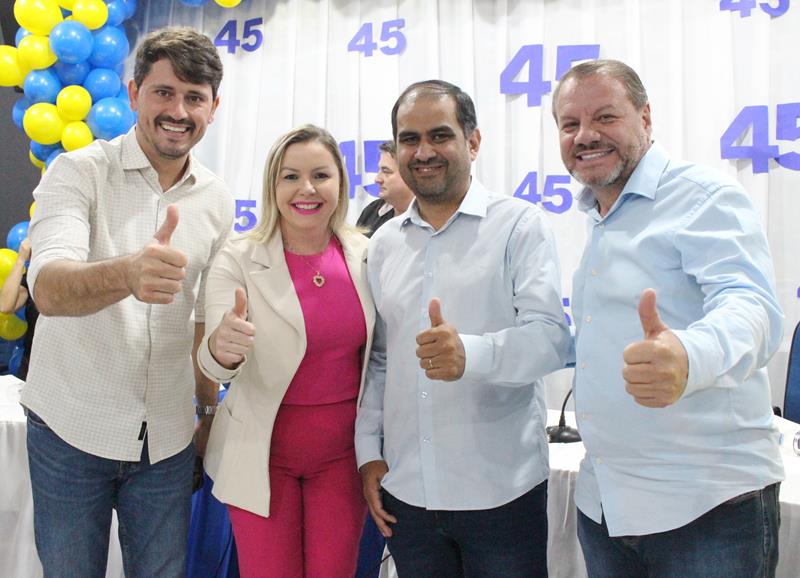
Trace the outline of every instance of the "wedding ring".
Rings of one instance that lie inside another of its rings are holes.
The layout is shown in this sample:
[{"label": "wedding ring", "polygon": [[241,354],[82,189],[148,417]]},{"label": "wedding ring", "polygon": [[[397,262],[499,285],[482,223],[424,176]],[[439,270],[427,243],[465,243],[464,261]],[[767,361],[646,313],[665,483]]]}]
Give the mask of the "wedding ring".
[{"label": "wedding ring", "polygon": [[428,365],[429,369],[433,369],[433,363],[432,358],[428,358]]}]

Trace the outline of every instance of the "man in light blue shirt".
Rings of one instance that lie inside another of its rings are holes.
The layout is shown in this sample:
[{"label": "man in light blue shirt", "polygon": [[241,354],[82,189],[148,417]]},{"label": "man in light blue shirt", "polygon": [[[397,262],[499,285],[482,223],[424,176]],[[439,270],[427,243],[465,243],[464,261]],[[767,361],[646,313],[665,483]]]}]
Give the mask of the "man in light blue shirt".
[{"label": "man in light blue shirt", "polygon": [[371,239],[367,274],[379,314],[364,393],[356,423],[356,452],[372,517],[385,536],[400,577],[502,576],[508,578],[546,576],[548,451],[541,377],[564,365],[570,340],[561,304],[559,273],[554,240],[541,210],[523,201],[488,191],[470,175],[471,163],[477,156],[481,139],[471,98],[457,87],[441,80],[412,84],[397,100],[392,115],[400,173],[417,197],[405,213],[382,226]]},{"label": "man in light blue shirt", "polygon": [[709,168],[670,160],[665,150],[651,139],[650,107],[644,87],[634,71],[619,61],[594,61],[580,64],[564,75],[552,99],[559,132],[562,158],[569,172],[585,186],[577,202],[589,218],[586,247],[574,279],[572,305],[577,330],[574,391],[578,423],[587,451],[575,489],[579,536],[590,577],[628,578],[647,576],[663,578],[775,576],[779,517],[778,483],[784,476],[772,414],[765,366],[782,339],[782,314],[775,296],[773,266],[759,216],[740,184]]}]

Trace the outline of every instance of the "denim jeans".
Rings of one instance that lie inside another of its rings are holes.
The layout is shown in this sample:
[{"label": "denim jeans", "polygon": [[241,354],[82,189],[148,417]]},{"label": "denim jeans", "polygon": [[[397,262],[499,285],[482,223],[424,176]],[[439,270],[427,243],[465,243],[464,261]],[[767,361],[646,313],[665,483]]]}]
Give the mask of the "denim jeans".
[{"label": "denim jeans", "polygon": [[384,491],[383,496],[384,509],[397,518],[397,523],[391,526],[393,536],[386,540],[400,578],[487,578],[492,577],[515,578],[547,578],[547,480],[520,497],[504,505],[486,510],[452,511],[437,511],[408,505]]},{"label": "denim jeans", "polygon": [[64,442],[34,412],[28,412],[27,445],[33,494],[35,539],[45,578],[103,578],[106,570],[112,509],[117,509],[124,570],[127,578],[182,577],[185,573],[194,451],[192,444],[179,453],[156,464],[150,465],[146,440],[140,462],[110,460],[86,453]]},{"label": "denim jeans", "polygon": [[778,535],[780,523],[779,484],[773,484],[759,491],[749,492],[720,505],[683,527],[661,533],[639,536],[609,537],[605,519],[599,525],[578,510],[578,534],[590,578],[774,578],[778,560]]}]

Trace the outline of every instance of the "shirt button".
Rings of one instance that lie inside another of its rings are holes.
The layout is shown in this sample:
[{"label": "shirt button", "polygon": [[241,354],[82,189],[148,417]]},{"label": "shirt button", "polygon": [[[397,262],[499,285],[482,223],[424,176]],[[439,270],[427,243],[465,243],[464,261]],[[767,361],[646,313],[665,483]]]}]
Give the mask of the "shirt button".
[{"label": "shirt button", "polygon": [[591,275],[592,277],[596,277],[598,273],[597,270],[593,269],[591,271]]},{"label": "shirt button", "polygon": [[602,458],[598,458],[597,457],[596,462],[598,465],[602,465],[603,464],[603,460]]},{"label": "shirt button", "polygon": [[579,367],[582,369],[585,369],[587,364],[584,362],[582,362]]},{"label": "shirt button", "polygon": [[588,419],[588,414],[584,412],[583,411],[580,415],[581,419],[584,420]]},{"label": "shirt button", "polygon": [[424,391],[420,393],[420,397],[423,399],[426,399],[428,396],[428,392]]},{"label": "shirt button", "polygon": [[591,323],[592,319],[592,317],[591,315],[587,315],[585,319],[586,323]]},{"label": "shirt button", "polygon": [[425,277],[430,278],[433,276],[432,272],[426,272],[425,275]]},{"label": "shirt button", "polygon": [[423,438],[423,442],[428,443],[430,443],[431,439],[430,437],[426,436],[424,437]]}]

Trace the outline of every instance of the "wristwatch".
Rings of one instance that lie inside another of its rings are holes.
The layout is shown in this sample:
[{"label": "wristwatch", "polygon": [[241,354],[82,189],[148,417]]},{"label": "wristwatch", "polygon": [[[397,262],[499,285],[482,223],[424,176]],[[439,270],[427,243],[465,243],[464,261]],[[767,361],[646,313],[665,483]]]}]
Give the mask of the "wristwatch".
[{"label": "wristwatch", "polygon": [[203,416],[214,415],[217,410],[217,405],[196,405],[196,416]]}]

